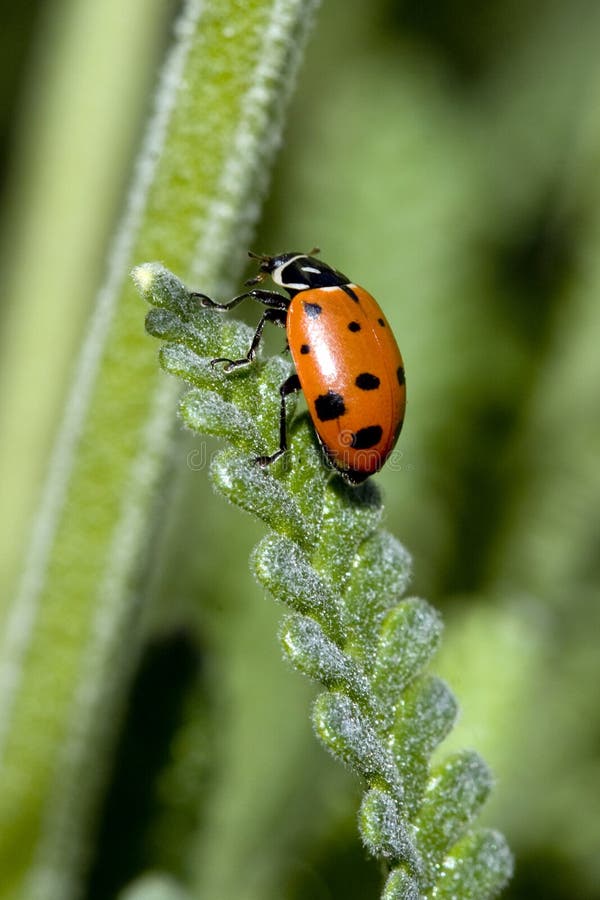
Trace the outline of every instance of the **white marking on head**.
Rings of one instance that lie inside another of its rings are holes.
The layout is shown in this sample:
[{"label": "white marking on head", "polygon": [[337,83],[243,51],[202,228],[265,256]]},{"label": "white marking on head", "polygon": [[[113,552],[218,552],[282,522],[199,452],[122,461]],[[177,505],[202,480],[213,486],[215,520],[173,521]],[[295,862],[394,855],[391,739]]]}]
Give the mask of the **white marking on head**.
[{"label": "white marking on head", "polygon": [[277,284],[283,287],[290,287],[299,290],[306,287],[306,284],[291,284],[288,282],[284,282],[282,275],[282,270],[291,263],[299,259],[303,258],[301,254],[299,254],[288,259],[281,265],[275,268],[270,274],[273,281]]}]

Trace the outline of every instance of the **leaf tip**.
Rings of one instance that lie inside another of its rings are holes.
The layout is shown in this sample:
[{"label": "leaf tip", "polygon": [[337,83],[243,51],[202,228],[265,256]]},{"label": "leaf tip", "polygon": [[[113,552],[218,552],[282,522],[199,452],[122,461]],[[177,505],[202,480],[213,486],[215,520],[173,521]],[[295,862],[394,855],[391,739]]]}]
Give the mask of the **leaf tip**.
[{"label": "leaf tip", "polygon": [[139,293],[146,299],[151,300],[153,286],[156,280],[157,270],[161,265],[157,263],[143,263],[134,267],[131,271],[130,275]]},{"label": "leaf tip", "polygon": [[147,302],[153,306],[169,309],[185,318],[196,310],[197,304],[182,281],[159,262],[146,262],[135,266],[131,271],[131,277],[139,293]]}]

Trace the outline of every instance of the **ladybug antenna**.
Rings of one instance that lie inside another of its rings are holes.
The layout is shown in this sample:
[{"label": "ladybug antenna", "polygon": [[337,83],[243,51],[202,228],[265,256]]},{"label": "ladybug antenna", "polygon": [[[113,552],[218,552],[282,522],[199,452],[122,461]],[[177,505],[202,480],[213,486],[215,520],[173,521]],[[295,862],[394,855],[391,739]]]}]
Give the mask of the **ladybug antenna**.
[{"label": "ladybug antenna", "polygon": [[309,251],[307,255],[310,256],[314,256],[319,255],[321,251],[320,248],[315,246]]},{"label": "ladybug antenna", "polygon": [[[264,281],[267,273],[263,271],[256,274],[253,278],[250,278],[243,283],[247,285],[259,284]],[[271,258],[263,253],[255,253],[251,250],[248,250],[248,256],[252,259],[258,259],[263,264],[270,262]]]},{"label": "ladybug antenna", "polygon": [[[261,271],[255,276],[249,279],[245,283],[246,286],[250,286],[261,283],[266,278],[266,272]],[[250,258],[258,260],[262,263],[267,263],[270,261],[271,257],[262,254],[258,254],[252,251],[248,251],[248,255]]]}]

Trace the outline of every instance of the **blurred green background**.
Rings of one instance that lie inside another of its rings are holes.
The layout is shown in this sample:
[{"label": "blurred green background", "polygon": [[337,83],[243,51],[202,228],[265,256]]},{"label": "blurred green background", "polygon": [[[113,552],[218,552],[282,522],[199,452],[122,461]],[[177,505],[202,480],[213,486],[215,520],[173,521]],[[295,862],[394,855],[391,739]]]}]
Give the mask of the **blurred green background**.
[{"label": "blurred green background", "polygon": [[[269,252],[320,245],[324,258],[375,293],[394,326],[405,360],[410,404],[397,454],[378,479],[387,497],[387,525],[414,554],[414,590],[443,610],[447,633],[436,669],[449,680],[461,703],[462,719],[446,746],[472,746],[481,751],[499,780],[484,819],[504,831],[516,855],[516,875],[504,897],[567,900],[600,899],[600,675],[598,590],[600,554],[600,5],[592,0],[421,0],[325,0],[305,61],[254,249]],[[211,494],[206,472],[190,469],[186,458],[199,441],[181,433],[155,566],[152,638],[134,683],[93,852],[88,897],[103,900],[148,867],[180,874],[193,868],[201,897],[293,900],[377,897],[379,873],[359,845],[354,822],[360,787],[315,744],[307,717],[313,688],[282,664],[275,636],[279,612],[250,578],[246,557],[263,530]],[[0,99],[3,300],[0,312],[0,483],[3,513],[1,590],[11,592],[76,353],[95,294],[176,5],[159,0],[129,5],[30,0],[7,10],[0,40],[3,90]],[[68,38],[86,19],[91,42],[75,52]],[[108,16],[117,49],[93,44],[95,34],[106,36]]]}]

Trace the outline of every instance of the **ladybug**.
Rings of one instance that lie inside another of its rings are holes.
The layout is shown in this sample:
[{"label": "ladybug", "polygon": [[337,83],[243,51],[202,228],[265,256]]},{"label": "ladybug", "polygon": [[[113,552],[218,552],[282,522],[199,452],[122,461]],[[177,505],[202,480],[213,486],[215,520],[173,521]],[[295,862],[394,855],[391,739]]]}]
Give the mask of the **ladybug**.
[{"label": "ladybug", "polygon": [[289,298],[279,292],[254,288],[223,304],[218,304],[205,295],[194,292],[191,296],[199,299],[201,306],[218,310],[229,310],[248,297],[266,306],[246,356],[240,359],[216,358],[212,365],[223,363],[225,372],[250,364],[255,357],[265,323],[271,322],[286,329],[288,345],[297,371],[281,385],[280,447],[273,455],[257,457],[256,463],[267,467],[287,451],[286,414],[286,397],[300,390],[304,392],[312,421],[319,439],[330,461],[348,483],[356,486],[381,469],[395,445],[403,423],[405,404],[405,382],[403,361],[391,328],[374,298],[342,273],[313,256],[320,251],[316,248],[307,253],[287,252],[272,256],[248,254],[260,262],[259,274],[245,283],[249,286],[262,282],[267,275],[287,292]]}]

